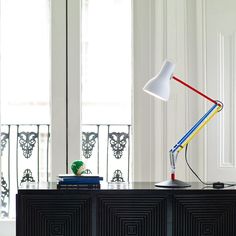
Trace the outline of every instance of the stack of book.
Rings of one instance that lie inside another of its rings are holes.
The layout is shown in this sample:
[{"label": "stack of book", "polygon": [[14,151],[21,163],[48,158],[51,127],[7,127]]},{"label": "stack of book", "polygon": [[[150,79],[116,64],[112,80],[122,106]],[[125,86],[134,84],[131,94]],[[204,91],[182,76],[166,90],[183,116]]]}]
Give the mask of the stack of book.
[{"label": "stack of book", "polygon": [[59,175],[57,187],[59,189],[99,189],[100,187],[100,181],[103,180],[103,177],[90,175],[84,175],[78,176],[69,174],[65,174],[63,175]]}]

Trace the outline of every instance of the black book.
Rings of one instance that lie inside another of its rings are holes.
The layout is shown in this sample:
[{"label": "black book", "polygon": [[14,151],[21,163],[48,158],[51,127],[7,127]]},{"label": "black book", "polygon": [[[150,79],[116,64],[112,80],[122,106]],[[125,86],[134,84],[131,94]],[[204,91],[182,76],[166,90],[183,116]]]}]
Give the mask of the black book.
[{"label": "black book", "polygon": [[57,185],[57,189],[100,189],[100,184],[68,184],[58,183]]}]

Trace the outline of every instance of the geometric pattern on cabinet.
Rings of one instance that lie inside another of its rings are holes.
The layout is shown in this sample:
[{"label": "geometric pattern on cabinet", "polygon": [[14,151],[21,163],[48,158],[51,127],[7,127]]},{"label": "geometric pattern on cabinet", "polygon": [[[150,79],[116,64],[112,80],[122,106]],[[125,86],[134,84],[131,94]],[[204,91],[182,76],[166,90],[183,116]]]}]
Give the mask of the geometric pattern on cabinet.
[{"label": "geometric pattern on cabinet", "polygon": [[167,205],[167,197],[146,195],[144,196],[136,194],[134,196],[126,194],[128,195],[110,196],[98,196],[97,205],[98,203],[98,213],[97,211],[98,226],[97,231],[99,236],[127,236],[131,235],[140,236],[162,236],[166,235],[167,221],[166,223]]},{"label": "geometric pattern on cabinet", "polygon": [[[17,200],[22,201],[20,205],[25,207],[21,211],[23,214],[24,218],[19,220],[20,227],[17,226],[17,230],[21,229],[21,232],[18,232],[20,236],[91,236],[91,199],[87,196],[81,194],[79,199],[77,195],[57,195],[54,194],[50,195],[40,195],[35,196],[31,195],[21,195],[20,199]],[[16,216],[19,218],[22,216]]]},{"label": "geometric pattern on cabinet", "polygon": [[185,194],[187,195],[175,195],[174,198],[173,216],[174,236],[231,236],[236,235],[235,224],[236,223],[235,212],[236,195],[219,194],[205,195],[201,194],[195,195]]}]

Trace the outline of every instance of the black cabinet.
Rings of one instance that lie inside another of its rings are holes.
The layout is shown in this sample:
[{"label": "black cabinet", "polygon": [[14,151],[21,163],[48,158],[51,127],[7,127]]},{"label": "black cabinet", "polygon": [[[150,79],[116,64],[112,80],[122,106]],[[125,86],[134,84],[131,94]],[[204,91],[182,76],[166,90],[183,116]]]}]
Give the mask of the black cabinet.
[{"label": "black cabinet", "polygon": [[207,191],[199,191],[194,194],[187,193],[183,194],[175,194],[173,200],[173,235],[176,236],[190,235],[197,236],[231,236],[236,235],[235,224],[236,226],[236,193],[230,194],[231,192],[226,191],[222,190],[223,191],[204,193]]},{"label": "black cabinet", "polygon": [[137,193],[133,194],[125,193],[120,194],[98,194],[97,199],[97,234],[95,235],[102,236],[111,236],[109,235],[118,236],[135,235],[139,236],[150,235],[161,236],[166,235],[166,225],[167,203],[167,196],[163,195],[150,194]]},{"label": "black cabinet", "polygon": [[87,195],[82,194],[78,197],[77,195],[65,194],[51,194],[47,192],[44,194],[38,194],[35,191],[30,194],[18,194],[17,199],[17,235],[28,236],[72,236],[76,235],[81,236],[90,236],[91,234],[92,211],[91,204],[91,197]]},{"label": "black cabinet", "polygon": [[16,220],[17,228],[17,236],[128,236],[130,235],[141,236],[236,236],[236,189],[230,188],[221,190],[205,189],[200,184],[192,184],[192,188],[182,189],[159,189],[154,187],[154,183],[132,183],[130,184],[104,184],[101,189],[87,190],[57,190],[54,184],[37,185],[37,184],[26,186],[18,191],[17,198],[17,216]]}]

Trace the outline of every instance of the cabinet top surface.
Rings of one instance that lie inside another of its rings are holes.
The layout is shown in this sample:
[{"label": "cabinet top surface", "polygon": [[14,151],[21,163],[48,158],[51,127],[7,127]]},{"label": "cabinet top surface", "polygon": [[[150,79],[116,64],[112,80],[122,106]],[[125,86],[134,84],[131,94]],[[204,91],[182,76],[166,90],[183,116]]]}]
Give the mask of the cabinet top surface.
[{"label": "cabinet top surface", "polygon": [[192,187],[182,188],[163,188],[155,187],[155,182],[141,182],[119,183],[109,183],[101,181],[101,188],[99,189],[79,189],[73,190],[75,189],[59,190],[57,188],[57,184],[56,182],[42,183],[27,183],[21,184],[23,185],[19,187],[18,192],[21,193],[28,191],[32,192],[34,190],[39,190],[43,191],[47,190],[52,191],[108,191],[106,190],[123,191],[127,190],[131,191],[133,190],[142,191],[162,191],[160,192],[167,191],[193,191],[197,190],[206,191],[228,191],[233,190],[235,193],[236,189],[236,186],[228,187],[226,187],[222,189],[215,189],[211,187],[207,187],[200,183],[196,183],[194,182],[190,183]]}]

